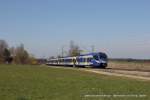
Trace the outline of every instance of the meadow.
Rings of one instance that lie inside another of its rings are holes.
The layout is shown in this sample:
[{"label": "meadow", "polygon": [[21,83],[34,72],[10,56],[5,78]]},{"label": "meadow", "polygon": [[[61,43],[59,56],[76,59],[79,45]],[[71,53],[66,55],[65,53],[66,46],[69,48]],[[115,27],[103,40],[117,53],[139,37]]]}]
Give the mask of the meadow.
[{"label": "meadow", "polygon": [[77,69],[79,68],[71,69],[67,69],[50,67],[43,65],[44,66],[38,65],[0,65],[0,100],[150,100],[150,81],[136,80],[122,77],[118,77],[103,75],[87,72],[81,71]]}]

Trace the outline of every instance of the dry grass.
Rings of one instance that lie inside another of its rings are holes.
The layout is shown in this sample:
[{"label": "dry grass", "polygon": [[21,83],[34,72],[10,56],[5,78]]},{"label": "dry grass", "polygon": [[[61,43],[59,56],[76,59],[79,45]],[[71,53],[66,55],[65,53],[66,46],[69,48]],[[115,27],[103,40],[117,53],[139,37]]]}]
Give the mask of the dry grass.
[{"label": "dry grass", "polygon": [[144,70],[150,71],[150,62],[143,62],[133,61],[127,62],[129,61],[109,61],[108,69],[109,68],[117,68],[121,69],[119,68],[124,69],[138,70],[143,70],[146,71]]}]

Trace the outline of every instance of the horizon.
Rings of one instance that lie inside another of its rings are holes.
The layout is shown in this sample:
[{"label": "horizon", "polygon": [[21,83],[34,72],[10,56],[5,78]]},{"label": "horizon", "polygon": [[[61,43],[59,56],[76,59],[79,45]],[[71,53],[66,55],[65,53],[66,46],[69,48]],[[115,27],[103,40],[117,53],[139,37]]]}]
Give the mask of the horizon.
[{"label": "horizon", "polygon": [[150,1],[146,0],[128,0],[124,1],[116,0],[113,1],[109,0],[104,1],[94,0],[93,1],[87,0],[78,1],[63,0],[65,1],[58,0],[54,1],[48,0],[13,0],[5,0],[0,2],[0,10],[1,14],[0,19],[0,39],[5,40],[10,46],[17,46],[22,43],[29,52],[39,58],[42,57],[47,57],[61,55],[61,50],[63,46],[65,52],[68,50],[70,41],[72,40],[86,53],[92,51],[92,46],[94,46],[96,52],[105,52],[109,58],[122,58],[145,59],[150,59],[149,53],[150,49],[150,5],[149,7]]}]

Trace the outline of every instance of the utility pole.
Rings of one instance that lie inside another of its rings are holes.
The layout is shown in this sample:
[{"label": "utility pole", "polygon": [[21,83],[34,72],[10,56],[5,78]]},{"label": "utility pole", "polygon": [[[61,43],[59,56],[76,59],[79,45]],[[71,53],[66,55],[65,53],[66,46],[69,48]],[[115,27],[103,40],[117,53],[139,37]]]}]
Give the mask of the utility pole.
[{"label": "utility pole", "polygon": [[91,47],[92,53],[95,51],[95,46],[93,44]]},{"label": "utility pole", "polygon": [[62,46],[62,58],[64,55],[64,46]]}]

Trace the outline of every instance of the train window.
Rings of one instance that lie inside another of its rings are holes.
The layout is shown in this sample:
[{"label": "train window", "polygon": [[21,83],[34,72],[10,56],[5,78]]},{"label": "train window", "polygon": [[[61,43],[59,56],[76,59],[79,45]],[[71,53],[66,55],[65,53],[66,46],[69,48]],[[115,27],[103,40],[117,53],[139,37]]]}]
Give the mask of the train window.
[{"label": "train window", "polygon": [[95,55],[92,57],[96,60],[100,60],[99,59],[97,55]]},{"label": "train window", "polygon": [[78,62],[82,62],[82,58],[78,58]]},{"label": "train window", "polygon": [[84,59],[87,61],[85,62],[88,62],[88,58]]},{"label": "train window", "polygon": [[80,58],[80,62],[82,62],[82,58]]},{"label": "train window", "polygon": [[91,58],[87,58],[87,62],[90,62],[91,60]]},{"label": "train window", "polygon": [[68,62],[71,62],[71,59],[68,59]]},{"label": "train window", "polygon": [[84,58],[84,62],[87,62],[86,58]]},{"label": "train window", "polygon": [[77,58],[77,62],[80,62],[80,60],[81,59]]},{"label": "train window", "polygon": [[86,58],[84,58],[84,62],[86,62]]},{"label": "train window", "polygon": [[103,53],[101,53],[99,54],[100,58],[101,59],[107,59],[107,55]]},{"label": "train window", "polygon": [[82,62],[84,62],[84,58],[82,58]]},{"label": "train window", "polygon": [[72,62],[72,59],[66,59],[66,62]]},{"label": "train window", "polygon": [[92,59],[93,58],[90,58],[90,62]]},{"label": "train window", "polygon": [[66,62],[68,62],[68,59],[66,59]]},{"label": "train window", "polygon": [[86,58],[82,58],[84,59],[84,62],[86,62]]},{"label": "train window", "polygon": [[85,58],[83,58],[83,62],[85,62]]},{"label": "train window", "polygon": [[87,62],[89,62],[89,58],[87,58]]}]

